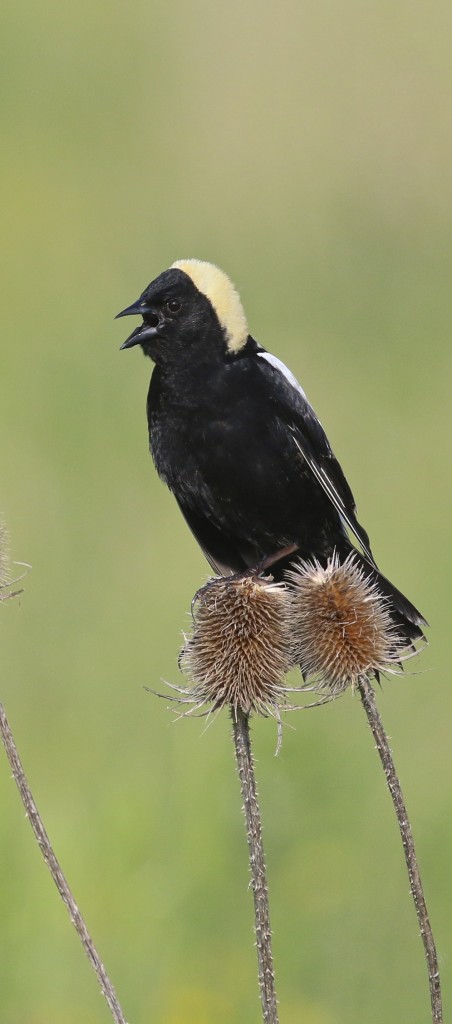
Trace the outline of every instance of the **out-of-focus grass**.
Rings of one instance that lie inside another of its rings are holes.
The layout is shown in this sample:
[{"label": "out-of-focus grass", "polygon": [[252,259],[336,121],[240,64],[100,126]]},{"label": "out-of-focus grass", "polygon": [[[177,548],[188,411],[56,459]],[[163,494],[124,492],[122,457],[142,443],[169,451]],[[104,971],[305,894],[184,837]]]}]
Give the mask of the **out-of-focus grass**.
[{"label": "out-of-focus grass", "polygon": [[[226,716],[204,733],[199,721],[179,722],[142,687],[178,678],[176,657],[192,594],[206,575],[206,566],[148,457],[144,405],[150,367],[135,353],[118,353],[125,329],[112,316],[176,257],[191,255],[218,261],[237,280],[255,337],[290,363],[312,399],[355,490],[360,513],[383,569],[416,601],[431,622],[431,647],[408,677],[385,683],[379,702],[393,744],[415,832],[442,965],[446,1002],[450,1005],[451,924],[450,715],[448,638],[450,631],[450,365],[452,184],[450,10],[445,4],[296,4],[144,4],[25,3],[7,7],[4,17],[1,100],[3,132],[1,181],[5,198],[2,259],[1,502],[12,537],[12,556],[33,563],[23,599],[1,605],[1,690],[39,807],[132,1023],[148,1020],[161,1024],[248,1023],[259,1018],[245,844]],[[359,703],[350,694],[332,706],[293,717],[277,761],[273,723],[254,724],[265,829],[282,1021],[321,1024],[428,1019],[428,996],[421,946],[391,806]],[[0,1016],[7,1024],[97,1023],[109,1016],[45,871],[3,761],[0,777]]]}]

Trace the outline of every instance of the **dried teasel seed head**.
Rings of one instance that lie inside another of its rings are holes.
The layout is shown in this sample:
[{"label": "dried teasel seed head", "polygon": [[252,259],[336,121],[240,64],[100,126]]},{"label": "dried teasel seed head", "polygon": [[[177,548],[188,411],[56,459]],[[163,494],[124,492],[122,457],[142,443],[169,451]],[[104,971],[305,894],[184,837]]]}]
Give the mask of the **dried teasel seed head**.
[{"label": "dried teasel seed head", "polygon": [[294,661],[299,663],[305,677],[316,676],[320,688],[326,687],[335,695],[357,683],[359,678],[377,676],[379,672],[397,671],[407,649],[407,642],[399,636],[390,614],[387,601],[380,591],[376,582],[366,576],[352,552],[342,564],[335,553],[324,568],[316,561],[299,563],[285,574],[292,592],[291,613]]},{"label": "dried teasel seed head", "polygon": [[208,582],[197,594],[193,608],[193,632],[181,653],[180,664],[184,672],[190,676],[194,684],[190,692],[192,702],[198,708],[205,703],[211,703],[216,707],[229,705],[246,713],[253,711],[264,715],[277,714],[287,703],[283,686],[284,675],[291,666],[290,626],[289,615],[290,599],[285,584],[276,584],[270,579],[245,575],[241,577],[215,578]]}]

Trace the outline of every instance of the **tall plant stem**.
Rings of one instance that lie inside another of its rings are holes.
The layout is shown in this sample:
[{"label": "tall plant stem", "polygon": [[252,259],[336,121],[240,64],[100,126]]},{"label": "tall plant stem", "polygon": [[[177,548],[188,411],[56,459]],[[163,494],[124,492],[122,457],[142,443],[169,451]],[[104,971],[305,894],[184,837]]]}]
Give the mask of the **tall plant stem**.
[{"label": "tall plant stem", "polygon": [[231,709],[236,759],[240,780],[247,836],[254,903],[256,943],[257,947],[259,983],[264,1024],[279,1024],[272,953],[272,939],[269,914],[269,907],[260,813],[250,740],[249,717],[240,708],[236,707]]},{"label": "tall plant stem", "polygon": [[21,799],[36,839],[59,893],[67,908],[69,915],[97,978],[102,992],[108,1005],[115,1024],[127,1024],[114,989],[90,935],[57,859],[30,790],[11,730],[2,704],[0,702],[0,733],[12,773],[20,794]]},{"label": "tall plant stem", "polygon": [[385,730],[378,710],[372,685],[366,678],[361,678],[358,685],[363,706],[371,729],[385,774],[395,811],[401,836],[410,884],[410,888],[420,928],[427,963],[433,1024],[442,1024],[443,1018],[440,979],[436,949],[421,879],[412,832],[400,784]]}]

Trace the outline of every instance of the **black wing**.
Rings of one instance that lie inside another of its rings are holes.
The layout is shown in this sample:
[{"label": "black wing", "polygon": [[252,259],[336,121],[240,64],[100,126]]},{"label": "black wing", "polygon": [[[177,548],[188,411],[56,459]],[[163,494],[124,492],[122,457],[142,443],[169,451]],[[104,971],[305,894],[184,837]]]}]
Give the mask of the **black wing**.
[{"label": "black wing", "polygon": [[277,387],[278,403],[293,437],[295,447],[304,460],[346,525],[354,535],[366,556],[372,565],[376,565],[371,549],[368,535],[356,518],[356,507],[352,492],[341,468],[332,451],[325,433],[314,411],[302,389],[294,377],[281,361],[264,350],[259,350],[257,357],[263,373],[274,382],[277,374]]}]

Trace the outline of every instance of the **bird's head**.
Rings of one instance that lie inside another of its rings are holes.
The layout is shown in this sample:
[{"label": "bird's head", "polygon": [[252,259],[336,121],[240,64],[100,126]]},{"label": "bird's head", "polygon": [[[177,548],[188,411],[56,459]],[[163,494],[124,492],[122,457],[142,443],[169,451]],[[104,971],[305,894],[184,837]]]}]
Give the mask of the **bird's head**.
[{"label": "bird's head", "polygon": [[157,277],[143,292],[137,301],[120,312],[117,316],[142,315],[143,323],[133,331],[120,348],[126,348],[141,345],[143,352],[159,364],[178,358],[186,349],[210,351],[219,354],[232,355],[240,351],[247,343],[248,329],[240,298],[234,286],[225,273],[212,264],[193,259],[176,261],[172,266]]}]

